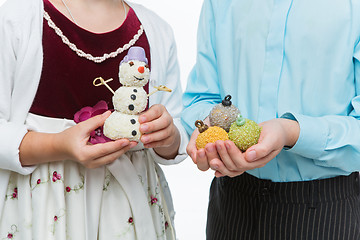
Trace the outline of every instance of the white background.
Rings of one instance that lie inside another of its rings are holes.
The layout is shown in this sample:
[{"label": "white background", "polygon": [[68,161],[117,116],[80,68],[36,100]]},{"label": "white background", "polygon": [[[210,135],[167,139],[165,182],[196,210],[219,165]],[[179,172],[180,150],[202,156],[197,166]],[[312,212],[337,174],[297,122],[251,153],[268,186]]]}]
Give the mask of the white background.
[{"label": "white background", "polygon": [[[207,208],[209,187],[213,175],[213,171],[203,172],[199,171],[188,157],[184,162],[175,166],[162,166],[165,173],[172,192],[173,199],[176,213],[175,220],[175,226],[177,233],[178,240],[201,240],[205,239],[206,212]],[[141,4],[154,11],[168,22],[173,28],[178,48],[178,55],[181,71],[182,86],[185,90],[186,80],[188,75],[195,61],[196,43],[196,36],[197,26],[202,0],[132,0]],[[6,0],[0,0],[1,5]]]}]

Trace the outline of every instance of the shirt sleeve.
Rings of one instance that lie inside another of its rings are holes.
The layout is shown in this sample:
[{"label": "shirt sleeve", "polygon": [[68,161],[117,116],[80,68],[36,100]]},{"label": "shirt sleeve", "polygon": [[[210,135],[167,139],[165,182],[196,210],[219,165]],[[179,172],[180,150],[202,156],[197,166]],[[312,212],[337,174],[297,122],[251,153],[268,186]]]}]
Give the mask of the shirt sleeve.
[{"label": "shirt sleeve", "polygon": [[312,117],[296,113],[285,113],[282,117],[298,121],[300,128],[300,134],[297,142],[289,151],[307,158],[314,159],[314,163],[320,166],[338,168],[348,172],[359,171],[360,167],[360,142],[359,138],[360,134],[360,42],[355,47],[353,58],[354,66],[354,73],[355,95],[351,102],[352,110],[348,116],[334,116]]},{"label": "shirt sleeve", "polygon": [[19,158],[19,147],[24,136],[27,132],[27,129],[25,125],[11,120],[12,108],[13,107],[12,94],[14,86],[14,80],[16,73],[16,67],[19,63],[16,57],[16,50],[19,43],[19,39],[15,29],[18,29],[11,20],[10,22],[6,17],[5,9],[2,7],[0,10],[0,75],[0,130],[1,134],[0,143],[0,169],[9,170],[17,172],[24,175],[29,174],[34,170],[34,167],[22,167]]},{"label": "shirt sleeve", "polygon": [[208,0],[205,0],[201,11],[198,29],[197,50],[196,63],[189,76],[186,89],[183,96],[184,109],[182,113],[182,122],[189,135],[195,130],[195,121],[205,119],[208,115],[213,105],[221,102],[220,88],[218,79],[218,75],[216,63],[215,34],[215,20],[212,3]]}]

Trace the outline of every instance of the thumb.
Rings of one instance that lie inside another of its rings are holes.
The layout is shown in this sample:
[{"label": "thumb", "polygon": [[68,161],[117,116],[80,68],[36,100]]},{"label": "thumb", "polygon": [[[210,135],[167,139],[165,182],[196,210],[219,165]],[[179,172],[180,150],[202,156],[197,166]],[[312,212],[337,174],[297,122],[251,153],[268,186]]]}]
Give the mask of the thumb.
[{"label": "thumb", "polygon": [[248,149],[246,150],[245,154],[245,158],[248,162],[252,162],[262,158],[266,156],[271,152],[273,151],[272,147],[272,143],[273,139],[264,137],[260,137],[259,142]]},{"label": "thumb", "polygon": [[89,132],[90,132],[98,128],[99,127],[103,126],[104,123],[106,119],[110,116],[111,112],[112,111],[107,111],[103,113],[103,114],[95,116],[87,120],[80,123],[85,130]]}]

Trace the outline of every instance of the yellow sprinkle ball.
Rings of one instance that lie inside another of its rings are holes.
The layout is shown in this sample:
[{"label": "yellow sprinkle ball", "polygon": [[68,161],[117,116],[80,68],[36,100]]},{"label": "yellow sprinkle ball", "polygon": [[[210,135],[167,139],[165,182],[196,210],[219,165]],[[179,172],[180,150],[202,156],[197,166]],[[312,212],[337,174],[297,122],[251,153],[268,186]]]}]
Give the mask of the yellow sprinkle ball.
[{"label": "yellow sprinkle ball", "polygon": [[196,145],[197,149],[201,149],[204,148],[207,143],[214,143],[218,140],[222,140],[224,141],[229,139],[228,134],[225,130],[221,128],[216,126],[211,126],[213,127],[210,127],[205,131],[199,134],[196,140]]}]

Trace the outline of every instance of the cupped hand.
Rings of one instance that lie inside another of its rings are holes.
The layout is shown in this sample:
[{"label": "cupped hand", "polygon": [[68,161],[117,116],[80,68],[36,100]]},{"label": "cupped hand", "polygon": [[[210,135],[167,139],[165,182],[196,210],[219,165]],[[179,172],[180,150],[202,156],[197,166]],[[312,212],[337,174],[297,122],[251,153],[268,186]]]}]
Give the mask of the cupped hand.
[{"label": "cupped hand", "polygon": [[[208,159],[205,152],[205,149],[200,149],[198,150],[196,146],[196,140],[198,136],[200,133],[198,129],[196,128],[193,132],[191,136],[186,149],[187,153],[195,164],[196,164],[199,170],[203,171],[207,171],[210,167]],[[207,117],[203,122],[209,126],[209,120]]]},{"label": "cupped hand", "polygon": [[279,154],[281,150],[285,147],[292,147],[296,142],[299,136],[300,128],[298,122],[292,120],[279,118],[277,119],[273,119],[259,124],[262,128],[262,129],[258,144],[254,145],[248,149],[245,153],[245,159],[249,162],[261,161],[268,162]]},{"label": "cupped hand", "polygon": [[285,146],[293,146],[296,142],[298,138],[300,129],[298,124],[296,121],[285,119],[273,119],[259,124],[262,128],[262,130],[258,144],[251,147],[244,153],[239,150],[233,142],[229,140],[225,141],[217,141],[214,143],[208,143],[204,149],[197,150],[196,145],[196,139],[200,132],[196,129],[191,136],[190,141],[187,147],[187,152],[199,169],[205,171],[210,168],[215,170],[215,176],[218,177],[225,176],[234,177],[239,175],[248,170],[263,167],[277,155],[278,155]]},{"label": "cupped hand", "polygon": [[[259,139],[258,144],[252,146],[243,153],[239,150],[233,142],[229,141],[216,141],[216,147],[219,157],[220,158],[213,158],[209,163],[212,169],[216,170],[216,177],[227,176],[233,177],[239,175],[248,170],[264,167],[267,163],[277,156],[285,146],[292,147],[296,142],[298,138],[300,129],[298,123],[292,120],[284,119],[278,118],[280,119],[273,119],[259,124],[262,128],[261,134]],[[210,153],[206,154],[210,156]],[[206,145],[205,149],[207,149]]]},{"label": "cupped hand", "polygon": [[[214,157],[210,159],[209,164],[212,169],[216,171],[214,176],[219,177],[225,176],[234,177],[243,174],[245,171],[257,168],[263,167],[268,162],[261,160],[252,162],[248,162],[245,158],[245,154],[240,151],[232,141],[228,140],[224,141],[216,141],[215,145],[216,151],[219,157]],[[207,153],[208,157],[210,154],[214,155],[214,153]],[[207,152],[208,146],[205,147]]]},{"label": "cupped hand", "polygon": [[[187,146],[187,152],[197,166],[200,171],[206,171],[210,168],[215,171],[215,176],[219,177],[222,176],[236,176],[242,174],[247,168],[248,161],[246,162],[242,153],[235,145],[232,141],[223,141],[219,140],[214,143],[207,143],[204,149],[197,149],[196,144],[196,140],[199,134],[198,129],[195,129],[191,136],[190,140]],[[209,126],[209,120],[207,117],[203,122]]]},{"label": "cupped hand", "polygon": [[80,123],[62,132],[57,135],[57,146],[64,155],[72,160],[80,163],[88,168],[96,168],[113,162],[114,161],[131,148],[138,144],[135,142],[131,142],[127,139],[121,139],[114,141],[93,145],[88,143],[91,132],[103,125],[106,119],[112,112],[108,111],[103,114],[96,116]]}]

